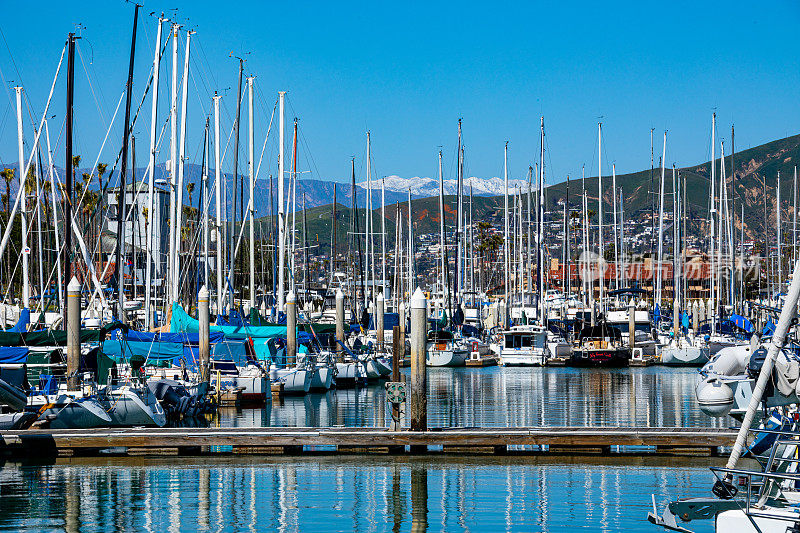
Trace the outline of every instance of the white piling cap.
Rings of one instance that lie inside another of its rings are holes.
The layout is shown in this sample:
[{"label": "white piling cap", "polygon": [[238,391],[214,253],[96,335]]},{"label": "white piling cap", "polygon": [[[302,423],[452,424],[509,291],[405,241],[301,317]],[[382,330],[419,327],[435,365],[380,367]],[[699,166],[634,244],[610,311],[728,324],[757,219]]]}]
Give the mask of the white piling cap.
[{"label": "white piling cap", "polygon": [[411,299],[410,304],[411,309],[425,309],[426,307],[427,301],[424,294],[418,286]]},{"label": "white piling cap", "polygon": [[203,285],[202,285],[199,291],[198,296],[199,299],[208,299],[209,297],[209,292],[205,284]]},{"label": "white piling cap", "polygon": [[383,292],[382,291],[378,293],[376,300],[379,302],[383,302],[384,300]]},{"label": "white piling cap", "polygon": [[338,300],[342,300],[344,299],[344,295],[341,289],[342,288],[338,288],[335,297]]},{"label": "white piling cap", "polygon": [[296,304],[296,296],[294,291],[290,290],[286,298],[286,303],[289,303]]},{"label": "white piling cap", "polygon": [[80,292],[81,288],[80,284],[75,276],[73,276],[67,287],[68,292]]}]

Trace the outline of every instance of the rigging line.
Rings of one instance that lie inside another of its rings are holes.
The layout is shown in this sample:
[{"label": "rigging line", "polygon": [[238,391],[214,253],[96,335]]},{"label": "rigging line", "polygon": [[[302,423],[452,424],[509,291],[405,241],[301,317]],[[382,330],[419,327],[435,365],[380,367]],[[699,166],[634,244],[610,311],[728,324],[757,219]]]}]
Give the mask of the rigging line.
[{"label": "rigging line", "polygon": [[[90,172],[80,199],[77,203],[74,208],[79,210],[89,189],[89,184],[90,184],[95,171],[97,171],[98,164],[112,128],[122,102],[126,92],[124,89],[121,95],[110,124],[108,126],[107,130],[96,159],[94,165],[90,168]],[[97,209],[97,206],[89,218],[93,219],[94,213]],[[105,189],[101,188],[97,193],[105,192]],[[83,228],[85,232],[89,222]]]},{"label": "rigging line", "polygon": [[[80,60],[87,78],[88,83],[99,114],[102,121],[103,121],[103,125],[106,125],[107,120],[104,114],[93,84],[89,73],[84,61],[81,50],[81,45],[76,46]],[[101,96],[102,99],[102,93]]]}]

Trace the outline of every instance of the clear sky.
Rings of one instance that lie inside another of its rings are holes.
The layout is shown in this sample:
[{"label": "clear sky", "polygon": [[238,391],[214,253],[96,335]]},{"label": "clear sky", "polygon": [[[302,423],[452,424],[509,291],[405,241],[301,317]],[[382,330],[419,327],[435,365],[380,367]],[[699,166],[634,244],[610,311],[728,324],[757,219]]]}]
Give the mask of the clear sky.
[{"label": "clear sky", "polygon": [[[363,178],[366,129],[372,131],[374,175],[435,176],[437,150],[443,146],[447,176],[453,175],[457,118],[463,118],[467,174],[485,177],[502,175],[502,146],[509,140],[512,177],[520,177],[539,156],[539,115],[545,115],[548,182],[579,175],[583,163],[591,176],[597,173],[597,120],[603,116],[603,174],[616,162],[619,173],[649,166],[651,128],[655,128],[657,161],[664,129],[669,130],[667,162],[685,166],[705,160],[710,153],[710,115],[717,109],[721,137],[729,140],[731,123],[736,125],[736,147],[741,149],[800,131],[798,45],[799,2],[514,2],[192,2],[147,0],[141,11],[137,48],[134,110],[140,100],[152,62],[156,20],[149,12],[164,13],[193,29],[187,157],[199,163],[203,126],[214,89],[223,94],[223,136],[230,130],[235,106],[237,63],[229,54],[246,55],[246,73],[257,76],[256,146],[259,152],[278,90],[288,90],[287,136],[294,116],[299,118],[301,137],[299,166],[306,178],[349,179],[349,158],[355,155],[359,180]],[[33,141],[29,108],[38,123],[66,35],[82,23],[76,71],[75,151],[93,163],[126,79],[133,6],[121,0],[97,2],[24,2],[4,0],[0,61],[4,87],[0,100],[0,162],[15,163],[17,150],[13,86],[21,82],[26,90],[26,143]],[[63,165],[63,140],[56,141],[64,121],[64,66],[51,107],[51,133],[58,165]],[[150,123],[149,96],[136,126],[138,167],[146,164]],[[168,110],[171,44],[162,64],[159,129]],[[122,110],[100,161],[112,162],[120,146]],[[274,171],[277,148],[275,127],[267,144],[261,176]],[[158,158],[161,162],[169,156],[167,127]],[[240,162],[246,162],[246,132],[243,128]],[[232,168],[232,157],[225,157],[225,171]],[[179,39],[181,59],[186,37]]]}]

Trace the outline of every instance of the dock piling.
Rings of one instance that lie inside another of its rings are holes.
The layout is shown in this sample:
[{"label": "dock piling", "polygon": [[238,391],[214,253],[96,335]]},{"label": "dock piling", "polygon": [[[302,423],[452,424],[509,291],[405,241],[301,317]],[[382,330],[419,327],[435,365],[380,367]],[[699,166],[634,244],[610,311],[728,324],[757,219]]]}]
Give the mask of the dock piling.
[{"label": "dock piling", "polygon": [[636,347],[635,334],[635,305],[632,298],[628,304],[629,321],[628,325],[629,341],[629,346],[632,351]]},{"label": "dock piling", "polygon": [[383,351],[384,347],[384,322],[385,300],[383,293],[381,291],[376,298],[376,303],[375,324],[377,339],[377,347],[378,351]]},{"label": "dock piling", "polygon": [[410,302],[411,312],[411,390],[410,399],[411,429],[415,431],[427,431],[427,390],[426,357],[427,315],[426,316],[427,300],[419,287],[417,288]]},{"label": "dock piling", "polygon": [[198,309],[199,331],[199,361],[200,381],[204,383],[209,383],[210,338],[209,293],[207,287],[203,285],[198,294]]},{"label": "dock piling", "polygon": [[297,343],[297,331],[296,327],[297,323],[296,296],[294,291],[291,289],[287,296],[286,303],[287,342],[286,349],[287,366],[292,367],[296,365]]},{"label": "dock piling", "polygon": [[67,287],[67,322],[66,326],[67,334],[67,366],[68,390],[78,390],[78,378],[77,374],[79,369],[80,355],[80,334],[81,312],[81,286],[77,279],[73,276]]}]

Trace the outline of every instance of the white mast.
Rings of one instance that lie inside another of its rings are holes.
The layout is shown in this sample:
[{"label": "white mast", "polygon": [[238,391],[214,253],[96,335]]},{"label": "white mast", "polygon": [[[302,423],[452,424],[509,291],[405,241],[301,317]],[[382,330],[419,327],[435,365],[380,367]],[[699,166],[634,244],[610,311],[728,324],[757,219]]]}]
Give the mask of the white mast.
[{"label": "white mast", "polygon": [[598,235],[599,257],[598,261],[599,289],[599,297],[600,305],[603,306],[604,298],[604,293],[605,273],[604,268],[602,268],[604,257],[603,228],[603,210],[602,169],[602,123],[598,121]]},{"label": "white mast", "polygon": [[619,256],[620,258],[619,248],[617,218],[618,220],[617,211],[617,194],[615,164],[612,164],[612,187],[613,209],[613,229],[614,247],[615,269],[615,288],[619,290],[620,286]]},{"label": "white mast", "polygon": [[208,210],[209,204],[208,183],[210,150],[209,127],[209,121],[207,117],[206,121],[204,138],[205,152],[205,159],[202,177],[202,221],[203,243],[203,260],[204,266],[203,285],[209,288],[209,270],[208,261],[209,243],[208,220]]},{"label": "white mast", "polygon": [[445,250],[445,216],[443,196],[443,182],[442,159],[442,153],[440,149],[438,157],[438,173],[440,189],[439,194],[440,235],[440,258],[441,270],[442,302],[443,310],[447,300],[447,296],[449,288],[447,282],[447,264]]},{"label": "white mast", "polygon": [[776,256],[777,264],[777,284],[778,290],[780,293],[782,282],[782,266],[781,243],[781,216],[780,209],[781,205],[780,200],[780,172],[778,169],[776,183],[776,216],[777,258]]},{"label": "white mast", "polygon": [[505,304],[504,306],[505,312],[503,328],[508,326],[509,279],[510,262],[509,221],[508,175],[508,170],[507,151],[508,141],[506,141],[504,151],[504,264]]},{"label": "white mast", "polygon": [[[797,168],[795,165],[794,169],[793,188],[793,229],[792,240],[793,262],[796,262],[797,258],[797,248],[796,244],[797,236],[797,197],[798,193],[797,188]],[[743,227],[743,220],[742,225]]]},{"label": "white mast", "polygon": [[681,255],[679,223],[680,217],[678,197],[678,182],[675,165],[673,162],[672,171],[673,211],[673,317],[675,324],[678,324],[678,315],[680,308],[680,300],[681,296],[679,288],[680,273],[681,269],[680,259]]},{"label": "white mast", "polygon": [[175,240],[173,246],[173,256],[174,260],[173,269],[174,274],[172,282],[173,302],[177,302],[179,297],[180,279],[180,259],[182,218],[184,178],[184,167],[186,144],[186,133],[187,111],[189,63],[190,51],[190,38],[194,31],[187,31],[187,37],[184,62],[182,89],[180,139],[180,152],[178,162],[177,200],[175,212],[176,216],[175,229]]},{"label": "white mast", "polygon": [[167,272],[170,283],[169,301],[177,301],[177,282],[178,274],[175,270],[176,258],[175,238],[177,221],[176,214],[177,207],[175,195],[176,189],[177,149],[177,100],[178,84],[177,80],[178,64],[178,36],[179,24],[172,23],[172,75],[170,109],[170,159],[169,172],[170,176],[169,199],[169,213],[167,217],[169,224],[169,259]]},{"label": "white mast", "polygon": [[249,131],[249,137],[248,141],[249,149],[249,196],[250,200],[249,219],[249,249],[250,277],[249,281],[250,291],[250,305],[251,309],[256,307],[255,263],[255,247],[254,214],[255,209],[254,200],[255,174],[254,156],[254,86],[253,88],[254,79],[252,76],[247,78],[249,113],[248,119]]},{"label": "white mast", "polygon": [[620,218],[619,223],[619,247],[620,253],[619,255],[621,263],[619,280],[621,280],[623,285],[626,285],[624,277],[626,270],[626,258],[624,244],[624,215],[623,198],[622,187],[619,188],[619,214]]},{"label": "white mast", "polygon": [[[369,130],[367,133],[367,159],[366,163],[367,183],[365,215],[365,257],[366,261],[364,266],[365,270],[364,274],[365,288],[369,282],[371,252],[371,229],[372,215],[371,211],[372,205],[371,196],[372,192],[371,179],[371,164],[370,160],[371,142],[371,136]],[[364,305],[365,309],[369,309],[370,291],[365,289],[364,294]],[[374,275],[372,281],[372,290],[374,295]]]},{"label": "white mast", "polygon": [[544,326],[546,317],[545,302],[545,281],[546,273],[550,266],[545,266],[544,241],[544,196],[545,192],[544,187],[544,137],[545,135],[543,115],[540,119],[540,154],[538,195],[538,236],[537,243],[539,250],[539,301],[540,309],[539,313],[540,323]]},{"label": "white mast", "polygon": [[21,99],[22,87],[15,87],[16,95],[17,127],[18,141],[19,173],[18,171],[19,186],[23,191],[23,199],[20,213],[21,223],[21,240],[23,272],[22,303],[24,308],[29,308],[29,299],[30,295],[29,280],[29,257],[30,251],[27,244],[27,191],[24,191],[26,179],[26,173],[24,157],[23,138],[23,124]]},{"label": "white mast", "polygon": [[214,112],[214,137],[215,159],[215,210],[216,219],[215,223],[216,233],[216,256],[217,314],[222,315],[224,311],[223,293],[224,275],[223,265],[224,247],[224,240],[222,234],[222,209],[221,205],[222,189],[221,154],[220,153],[220,123],[219,102],[221,97],[215,94],[213,98]]},{"label": "white mast", "polygon": [[663,252],[663,233],[665,178],[665,157],[667,133],[665,130],[661,164],[661,176],[659,194],[659,219],[658,242],[658,250],[656,272],[655,303],[661,311],[662,295],[662,280],[663,276],[662,272]]},{"label": "white mast", "polygon": [[385,299],[387,295],[386,256],[386,231],[385,222],[386,218],[385,213],[385,178],[382,178],[381,183],[381,224],[382,246],[382,292]]},{"label": "white mast", "polygon": [[[145,289],[145,329],[150,330],[152,324],[151,301],[151,289],[153,285],[152,279],[155,255],[155,262],[158,262],[159,256],[153,252],[153,230],[156,220],[154,213],[154,183],[155,161],[157,138],[156,140],[159,66],[163,18],[159,16],[157,31],[153,67],[151,120],[149,165],[150,171],[148,189],[148,217],[150,222],[148,226],[147,237],[147,259]],[[160,271],[159,264],[155,264],[156,276]],[[66,227],[64,231],[70,231]]]},{"label": "white mast", "polygon": [[[711,278],[710,281],[711,285],[710,292],[712,306],[715,301],[715,217],[716,212],[715,191],[716,184],[715,183],[716,176],[715,161],[715,121],[716,115],[714,111],[712,114],[711,166],[710,209],[710,237],[709,254]],[[711,330],[712,334],[716,334],[716,322],[713,314],[710,318],[711,322]],[[714,313],[716,312],[716,305],[712,308]]]},{"label": "white mast", "polygon": [[[532,239],[531,216],[531,211],[532,207],[531,203],[533,171],[532,167],[529,164],[527,195],[527,214],[526,233],[527,239],[526,260],[527,264],[525,268],[526,272],[527,285],[532,294],[533,293],[531,261],[532,252],[531,245]],[[472,209],[472,187],[470,190],[470,223],[471,225]]]},{"label": "white mast", "polygon": [[[52,153],[50,143],[49,130],[47,120],[44,125],[46,136],[48,159],[48,168],[51,191],[51,201],[53,216],[53,222],[55,242],[55,249],[60,252],[60,240],[58,228],[56,193],[55,177],[54,175],[55,171],[52,159]],[[60,304],[63,292],[63,287],[61,263],[61,253],[56,253],[58,295],[57,300]],[[58,309],[60,314],[61,308],[59,304]]]},{"label": "white mast", "polygon": [[284,310],[285,300],[284,284],[285,268],[285,218],[284,195],[285,190],[284,179],[284,171],[285,167],[284,154],[284,109],[285,91],[279,91],[279,150],[278,189],[278,238],[279,250],[278,265],[277,308],[279,312]]},{"label": "white mast", "polygon": [[409,187],[408,194],[408,278],[409,282],[408,287],[410,297],[414,289],[414,275],[413,271],[414,265],[413,230],[412,223],[412,207],[411,190]]}]

